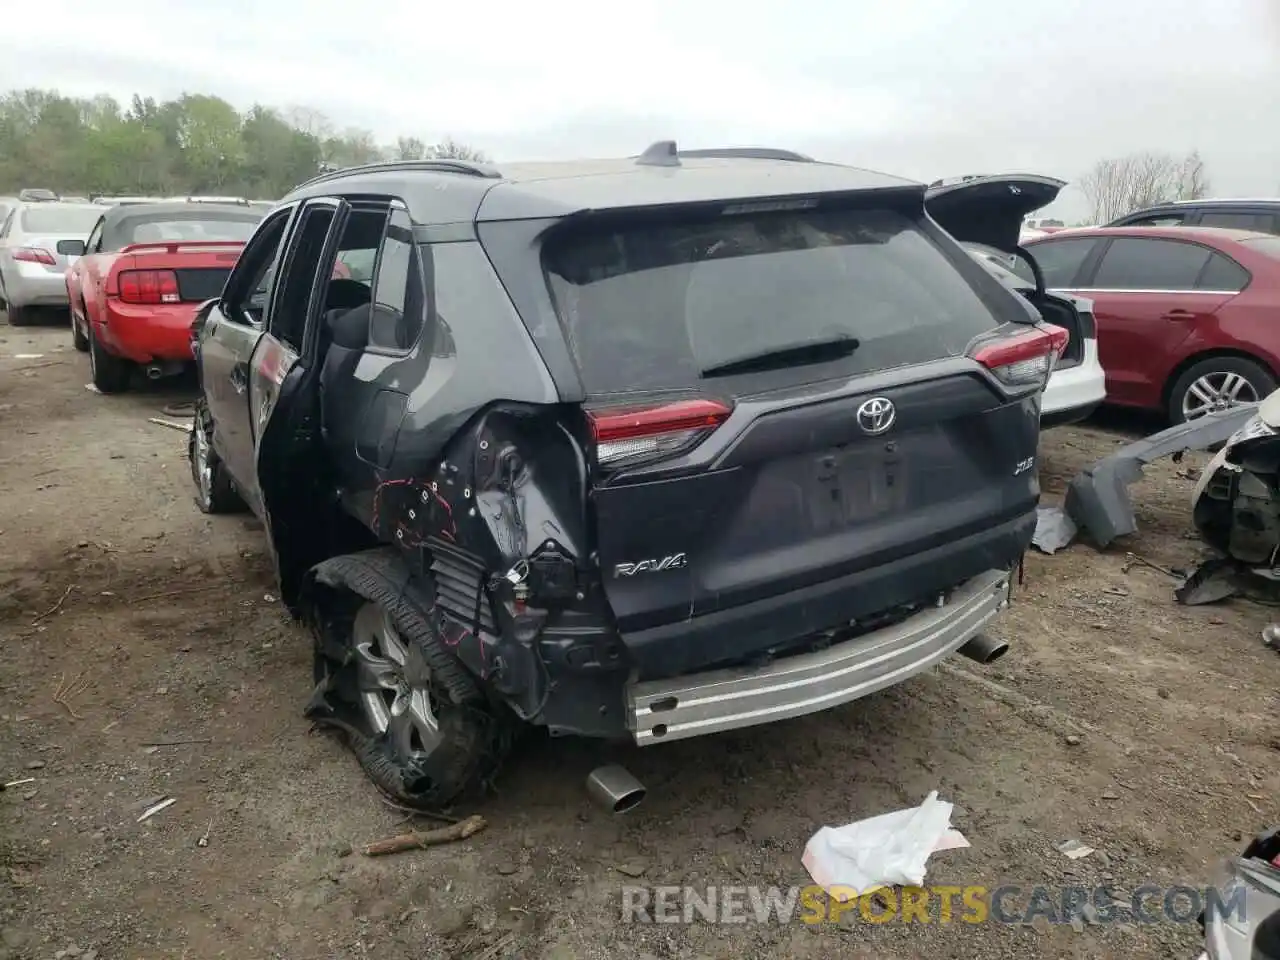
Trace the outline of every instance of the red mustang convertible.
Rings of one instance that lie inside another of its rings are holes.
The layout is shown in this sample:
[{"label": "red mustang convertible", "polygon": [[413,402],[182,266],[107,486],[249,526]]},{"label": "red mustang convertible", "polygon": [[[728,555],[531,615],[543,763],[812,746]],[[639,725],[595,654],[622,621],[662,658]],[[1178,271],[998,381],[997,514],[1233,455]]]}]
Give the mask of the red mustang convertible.
[{"label": "red mustang convertible", "polygon": [[84,253],[66,272],[74,346],[89,353],[93,383],[103,394],[127,390],[133,370],[140,366],[152,378],[178,372],[191,361],[190,326],[199,304],[218,295],[245,242],[265,213],[252,205],[182,201],[121,205],[106,209],[86,240]]}]

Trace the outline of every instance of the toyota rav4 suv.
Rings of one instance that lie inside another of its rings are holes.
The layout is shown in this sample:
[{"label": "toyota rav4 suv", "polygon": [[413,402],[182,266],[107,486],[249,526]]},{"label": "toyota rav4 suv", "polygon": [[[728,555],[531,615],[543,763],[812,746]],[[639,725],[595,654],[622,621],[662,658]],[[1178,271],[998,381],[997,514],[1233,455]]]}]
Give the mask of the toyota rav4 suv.
[{"label": "toyota rav4 suv", "polygon": [[[1010,598],[1011,574],[1031,540],[1039,492],[1036,465],[1040,394],[1068,336],[990,274],[926,214],[924,185],[772,149],[685,150],[661,141],[634,158],[489,167],[455,160],[393,162],[327,173],[300,186],[266,214],[217,298],[201,307],[191,330],[202,388],[189,447],[199,506],[209,513],[247,506],[265,523],[283,600],[315,633],[316,685],[307,713],[343,729],[371,779],[399,802],[426,809],[448,804],[488,782],[519,725],[648,745],[788,718],[835,706],[911,677],[958,650],[985,662],[1005,649],[982,630]],[[372,262],[369,279],[333,278],[335,260]],[[1015,247],[1021,212],[1013,210],[1007,245]]]}]

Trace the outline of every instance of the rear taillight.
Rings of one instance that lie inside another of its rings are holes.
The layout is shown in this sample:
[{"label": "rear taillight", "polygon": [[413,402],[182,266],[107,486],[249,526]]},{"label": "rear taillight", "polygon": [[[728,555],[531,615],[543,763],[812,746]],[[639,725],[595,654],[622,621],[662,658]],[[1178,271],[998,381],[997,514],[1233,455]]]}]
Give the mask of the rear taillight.
[{"label": "rear taillight", "polygon": [[12,253],[12,260],[51,266],[56,265],[56,261],[52,253],[42,248],[32,247],[18,247]]},{"label": "rear taillight", "polygon": [[596,408],[587,412],[595,442],[597,462],[604,466],[670,456],[690,448],[723,423],[733,411],[731,407],[719,401],[706,399],[690,399],[650,405],[634,405]]},{"label": "rear taillight", "polygon": [[120,300],[127,303],[144,304],[160,304],[177,303],[181,301],[175,272],[168,270],[133,270],[120,273],[118,278],[119,294]]},{"label": "rear taillight", "polygon": [[974,355],[974,359],[990,370],[1003,383],[1012,387],[1043,385],[1068,345],[1069,335],[1066,329],[1050,324],[1041,324],[1023,333],[983,345]]}]

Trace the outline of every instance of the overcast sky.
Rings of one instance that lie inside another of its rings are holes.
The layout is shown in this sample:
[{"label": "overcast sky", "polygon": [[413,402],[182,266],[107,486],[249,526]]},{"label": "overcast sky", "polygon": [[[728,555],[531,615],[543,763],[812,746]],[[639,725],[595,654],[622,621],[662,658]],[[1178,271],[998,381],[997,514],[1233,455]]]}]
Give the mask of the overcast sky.
[{"label": "overcast sky", "polygon": [[[217,94],[236,104],[307,105],[326,114],[337,127],[365,127],[387,142],[402,134],[433,140],[451,134],[500,160],[636,154],[652,140],[674,138],[684,147],[765,143],[921,179],[1022,170],[1077,180],[1097,158],[1141,150],[1202,151],[1217,195],[1277,195],[1280,180],[1280,0],[796,0],[766,4],[751,0],[650,0],[641,4],[552,0],[429,4],[418,0],[130,0],[124,5],[79,0],[18,3],[0,25],[0,87],[53,87],[74,96],[107,92],[126,102],[135,91],[165,99],[186,91]],[[1078,191],[1069,187],[1048,213],[1077,218],[1087,212]]]}]

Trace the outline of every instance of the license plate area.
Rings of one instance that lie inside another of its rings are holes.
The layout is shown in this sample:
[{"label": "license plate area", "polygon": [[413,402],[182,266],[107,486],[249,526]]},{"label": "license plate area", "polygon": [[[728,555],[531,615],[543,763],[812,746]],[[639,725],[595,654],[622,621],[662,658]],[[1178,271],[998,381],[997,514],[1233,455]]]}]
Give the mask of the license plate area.
[{"label": "license plate area", "polygon": [[909,500],[908,476],[903,455],[894,441],[882,445],[833,449],[815,457],[811,465],[812,485],[809,500],[811,519],[816,532],[831,532],[905,511]]}]

